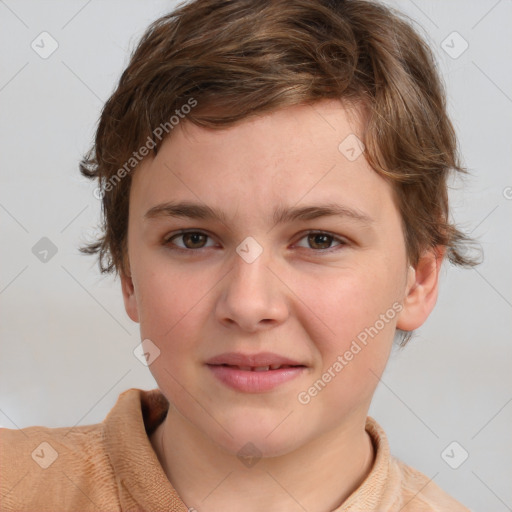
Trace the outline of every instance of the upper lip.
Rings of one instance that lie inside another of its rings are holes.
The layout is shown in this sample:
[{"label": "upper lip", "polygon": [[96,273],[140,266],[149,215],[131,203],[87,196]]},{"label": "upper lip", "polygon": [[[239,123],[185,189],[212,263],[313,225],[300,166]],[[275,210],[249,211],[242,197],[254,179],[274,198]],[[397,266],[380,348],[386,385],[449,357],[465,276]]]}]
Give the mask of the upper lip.
[{"label": "upper lip", "polygon": [[206,364],[213,365],[224,365],[248,367],[261,367],[273,365],[305,366],[304,364],[284,356],[267,352],[265,353],[250,354],[236,353],[226,353],[215,356],[206,361]]}]

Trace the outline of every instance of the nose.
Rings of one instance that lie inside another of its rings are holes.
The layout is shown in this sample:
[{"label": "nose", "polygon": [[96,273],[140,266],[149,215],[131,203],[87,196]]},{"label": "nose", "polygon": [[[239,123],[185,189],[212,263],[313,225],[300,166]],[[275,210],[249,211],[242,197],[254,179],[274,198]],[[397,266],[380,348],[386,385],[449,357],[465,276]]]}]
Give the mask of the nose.
[{"label": "nose", "polygon": [[235,253],[233,267],[223,280],[224,285],[217,301],[216,310],[217,319],[226,326],[230,328],[237,327],[247,332],[255,332],[277,326],[285,321],[289,314],[286,287],[278,277],[278,273],[271,257],[264,251],[257,259],[249,263]]}]

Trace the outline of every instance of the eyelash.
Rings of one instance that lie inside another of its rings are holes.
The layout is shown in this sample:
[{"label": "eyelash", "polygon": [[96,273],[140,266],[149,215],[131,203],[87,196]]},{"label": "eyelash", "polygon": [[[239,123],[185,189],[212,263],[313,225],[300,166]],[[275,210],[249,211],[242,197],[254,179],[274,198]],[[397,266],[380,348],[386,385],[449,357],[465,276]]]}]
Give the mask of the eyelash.
[{"label": "eyelash", "polygon": [[[326,249],[315,249],[309,248],[312,252],[323,254],[334,252],[350,244],[345,239],[338,237],[328,232],[315,230],[312,230],[305,233],[298,241],[300,241],[310,235],[324,235],[339,243],[340,245]],[[212,237],[203,231],[193,230],[182,230],[177,233],[170,235],[163,240],[163,245],[166,246],[172,242],[172,240],[183,236],[186,234],[198,234],[203,235],[211,239]],[[183,253],[199,252],[204,249],[208,249],[212,247],[203,247],[196,249],[192,249],[175,246],[176,247],[169,247],[171,250]]]}]

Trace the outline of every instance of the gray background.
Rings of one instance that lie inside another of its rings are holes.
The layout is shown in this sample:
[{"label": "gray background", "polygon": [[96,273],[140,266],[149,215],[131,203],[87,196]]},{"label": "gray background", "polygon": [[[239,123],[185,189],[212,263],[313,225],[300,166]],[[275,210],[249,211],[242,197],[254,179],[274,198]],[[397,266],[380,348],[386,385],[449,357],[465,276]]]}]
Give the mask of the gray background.
[{"label": "gray background", "polygon": [[[133,324],[124,311],[119,282],[99,275],[94,258],[78,254],[78,246],[94,233],[99,219],[100,204],[93,194],[94,185],[81,178],[76,164],[89,147],[100,111],[147,24],[176,5],[171,1],[0,1],[0,201],[1,241],[0,292],[0,425],[10,428],[34,425],[67,426],[99,423],[113,406],[119,393],[131,387],[149,389],[157,387],[149,372],[132,353],[139,341],[138,324]],[[512,211],[511,138],[512,128],[512,30],[512,1],[474,0],[426,1],[396,0],[388,3],[407,13],[434,48],[448,91],[450,111],[459,135],[463,159],[472,176],[452,183],[453,216],[463,229],[479,239],[485,252],[485,262],[474,271],[444,267],[437,309],[403,352],[395,351],[380,384],[370,412],[386,430],[394,454],[421,471],[473,510],[500,511],[512,510],[512,439],[510,435],[512,414],[511,329],[512,288],[510,219]],[[57,50],[44,60],[30,46],[42,31],[48,31],[58,44]],[[56,254],[43,263],[31,250],[45,236],[58,248]],[[449,453],[452,466],[458,464],[467,450],[469,457],[455,470],[440,455],[453,440],[459,444]],[[456,58],[465,44],[455,31],[470,45]]]}]

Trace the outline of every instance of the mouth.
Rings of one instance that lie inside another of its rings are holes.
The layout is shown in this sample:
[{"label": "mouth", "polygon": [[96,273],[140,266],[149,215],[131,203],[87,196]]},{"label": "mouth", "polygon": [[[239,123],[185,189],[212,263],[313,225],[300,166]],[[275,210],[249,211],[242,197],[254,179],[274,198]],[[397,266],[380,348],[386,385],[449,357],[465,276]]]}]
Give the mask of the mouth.
[{"label": "mouth", "polygon": [[259,366],[244,366],[238,365],[220,364],[217,365],[210,365],[213,366],[222,366],[242,371],[251,372],[264,372],[284,369],[293,368],[306,368],[302,365],[276,364]]},{"label": "mouth", "polygon": [[302,375],[309,366],[280,355],[269,353],[250,354],[232,353],[226,353],[210,359],[205,363],[216,379],[226,386],[237,391],[247,393],[254,393],[269,392]]},{"label": "mouth", "polygon": [[252,354],[248,354],[237,352],[231,352],[218,355],[207,360],[205,364],[212,365],[219,365],[235,367],[244,371],[265,371],[274,370],[285,367],[307,366],[303,363],[285,356],[268,352],[263,352]]}]

